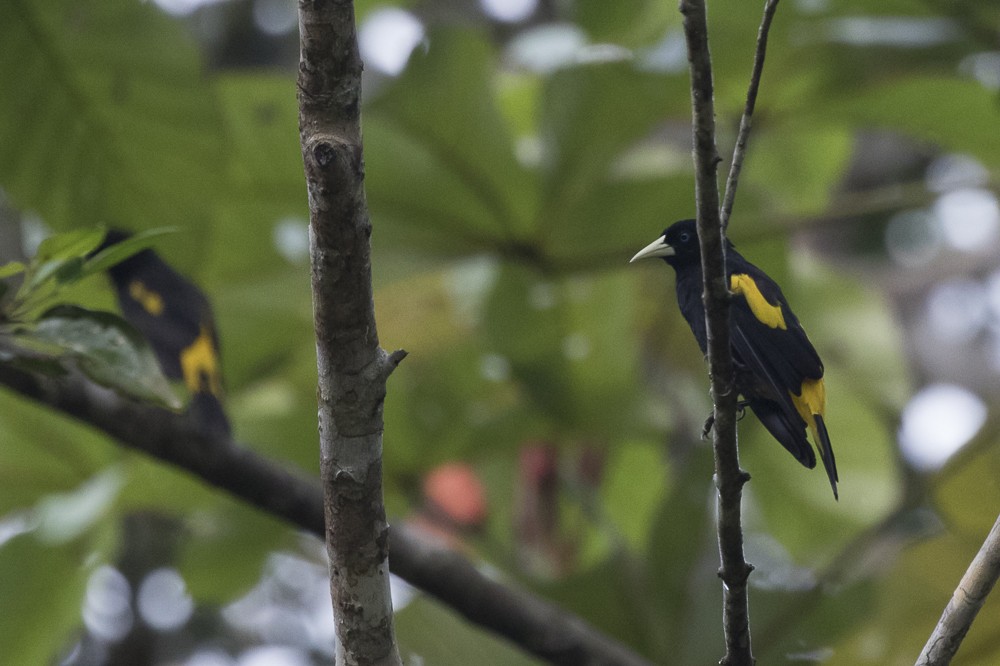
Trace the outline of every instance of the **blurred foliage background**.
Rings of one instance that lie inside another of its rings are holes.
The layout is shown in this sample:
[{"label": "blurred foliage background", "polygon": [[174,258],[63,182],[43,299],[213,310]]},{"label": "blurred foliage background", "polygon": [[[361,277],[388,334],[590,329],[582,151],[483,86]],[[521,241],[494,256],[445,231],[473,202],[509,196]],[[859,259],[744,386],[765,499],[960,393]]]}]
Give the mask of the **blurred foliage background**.
[{"label": "blurred foliage background", "polygon": [[[694,214],[687,63],[676,2],[664,0],[355,1],[366,68],[363,117],[377,310],[382,344],[412,353],[391,380],[386,406],[385,469],[390,520],[424,526],[503,578],[531,587],[659,663],[712,664],[722,655],[709,445],[697,437],[710,408],[704,361],[675,307],[671,271],[656,262],[626,264],[671,221]],[[778,10],[730,235],[741,251],[779,280],[827,365],[829,426],[841,472],[841,501],[834,502],[821,471],[805,471],[748,416],[740,426],[742,461],[753,477],[744,498],[754,650],[761,663],[911,664],[1000,508],[1000,211],[1000,3],[977,0],[786,0]],[[297,132],[294,0],[6,0],[0,4],[0,181],[3,260],[29,254],[50,233],[103,226],[181,229],[158,244],[159,254],[202,286],[214,301],[236,438],[277,459],[316,473],[315,372],[308,270],[307,212]],[[321,543],[11,393],[0,392],[0,639],[3,664],[332,664],[332,636]],[[400,584],[395,594],[400,645],[413,664],[532,664],[516,649],[466,624],[447,609]],[[718,0],[709,4],[721,153],[728,156],[738,125],[762,3]],[[1000,602],[989,600],[955,663],[992,664],[1000,661]],[[73,301],[113,310],[111,289],[100,279],[73,289]]]}]

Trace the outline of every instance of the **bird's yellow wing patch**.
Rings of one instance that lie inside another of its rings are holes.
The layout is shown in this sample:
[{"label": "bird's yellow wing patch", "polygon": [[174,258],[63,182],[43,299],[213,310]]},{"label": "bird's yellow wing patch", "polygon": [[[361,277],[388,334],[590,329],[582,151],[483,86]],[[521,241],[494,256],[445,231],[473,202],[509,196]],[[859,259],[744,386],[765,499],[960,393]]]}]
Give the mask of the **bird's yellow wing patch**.
[{"label": "bird's yellow wing patch", "polygon": [[222,392],[220,366],[210,330],[202,324],[198,337],[180,353],[180,360],[185,384],[192,393],[206,390],[219,397]]},{"label": "bird's yellow wing patch", "polygon": [[787,329],[781,306],[770,303],[761,292],[755,281],[750,275],[737,273],[732,275],[730,288],[733,293],[742,296],[747,302],[755,318],[770,328]]},{"label": "bird's yellow wing patch", "polygon": [[154,316],[158,316],[162,315],[165,305],[162,297],[158,293],[148,288],[141,280],[132,280],[128,286],[128,292],[130,297],[137,302],[150,314]]}]

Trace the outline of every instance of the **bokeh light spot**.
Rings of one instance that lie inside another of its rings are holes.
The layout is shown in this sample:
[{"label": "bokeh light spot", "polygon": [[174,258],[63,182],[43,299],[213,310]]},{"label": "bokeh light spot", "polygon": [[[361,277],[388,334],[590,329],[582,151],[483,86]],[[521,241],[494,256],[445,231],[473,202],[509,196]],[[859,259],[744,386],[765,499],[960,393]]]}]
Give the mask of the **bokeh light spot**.
[{"label": "bokeh light spot", "polygon": [[150,572],[143,580],[139,587],[137,602],[140,615],[149,626],[162,631],[169,631],[179,628],[187,622],[194,610],[194,603],[187,591],[183,578],[177,571],[171,568],[162,568]]},{"label": "bokeh light spot", "polygon": [[906,460],[915,468],[922,471],[933,471],[939,468],[974,436],[982,426],[987,416],[987,408],[981,399],[975,394],[961,386],[950,384],[934,384],[924,388],[912,398],[903,411],[899,439],[901,450]]},{"label": "bokeh light spot", "polygon": [[965,252],[979,252],[990,248],[1000,236],[1000,207],[994,194],[987,190],[975,188],[964,188],[948,192],[939,197],[934,206],[934,211],[940,222],[945,241],[955,249]]},{"label": "bokeh light spot", "polygon": [[537,8],[538,0],[480,0],[480,4],[486,14],[497,21],[513,23],[523,21],[533,14]]},{"label": "bokeh light spot", "polygon": [[930,292],[927,298],[926,313],[932,331],[939,339],[952,345],[968,342],[982,331],[987,322],[989,310],[986,288],[980,282],[966,279],[957,279],[938,283]]},{"label": "bokeh light spot", "polygon": [[396,8],[387,8],[371,12],[361,26],[358,35],[359,49],[365,63],[385,74],[395,76],[403,71],[413,50],[425,37],[424,27],[417,17],[406,11]]},{"label": "bokeh light spot", "polygon": [[112,566],[101,565],[88,578],[82,614],[83,622],[92,635],[109,642],[116,642],[122,639],[132,628],[134,620],[131,604],[131,586],[123,574]]}]

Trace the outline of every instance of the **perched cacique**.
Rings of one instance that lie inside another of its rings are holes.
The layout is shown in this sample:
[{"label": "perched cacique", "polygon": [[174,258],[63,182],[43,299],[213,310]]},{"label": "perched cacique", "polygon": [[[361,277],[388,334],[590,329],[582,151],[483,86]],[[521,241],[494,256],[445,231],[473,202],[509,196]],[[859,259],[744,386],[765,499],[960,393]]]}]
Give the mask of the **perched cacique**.
[{"label": "perched cacique", "polygon": [[[797,460],[810,469],[816,466],[816,458],[805,434],[809,428],[836,498],[838,477],[834,455],[824,420],[825,410],[824,365],[777,284],[760,269],[741,256],[727,239],[726,244],[727,275],[733,296],[730,309],[732,353],[735,367],[736,388],[763,425]],[[695,220],[682,220],[667,228],[660,238],[638,252],[631,260],[660,257],[675,270],[677,303],[704,354],[707,344],[705,312],[702,297],[703,285],[701,259]]]},{"label": "perched cacique", "polygon": [[[197,425],[209,435],[229,437],[230,425],[224,407],[219,342],[210,301],[197,286],[177,272],[152,249],[145,249],[108,269],[124,318],[145,336],[156,355],[164,375],[171,379],[182,380],[192,396],[188,410]],[[129,238],[129,232],[113,229],[108,232],[100,250]]]}]

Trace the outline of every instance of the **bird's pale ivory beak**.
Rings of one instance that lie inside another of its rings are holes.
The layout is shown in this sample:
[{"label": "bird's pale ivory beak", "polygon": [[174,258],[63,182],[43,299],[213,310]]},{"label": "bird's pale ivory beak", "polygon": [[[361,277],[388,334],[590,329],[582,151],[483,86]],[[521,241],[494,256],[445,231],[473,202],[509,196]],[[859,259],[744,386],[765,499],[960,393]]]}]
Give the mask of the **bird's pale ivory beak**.
[{"label": "bird's pale ivory beak", "polygon": [[629,263],[633,263],[640,259],[656,257],[663,257],[672,256],[676,254],[674,247],[666,243],[662,236],[645,247],[633,256]]}]

